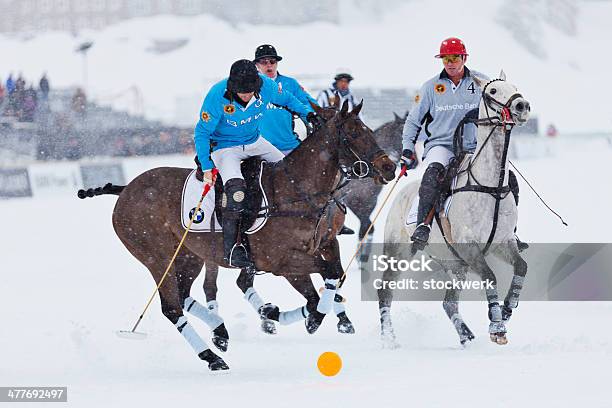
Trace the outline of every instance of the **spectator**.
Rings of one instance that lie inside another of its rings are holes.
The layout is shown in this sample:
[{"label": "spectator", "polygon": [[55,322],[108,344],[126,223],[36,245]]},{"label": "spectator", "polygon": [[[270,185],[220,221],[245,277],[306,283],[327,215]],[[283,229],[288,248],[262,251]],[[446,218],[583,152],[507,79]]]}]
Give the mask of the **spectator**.
[{"label": "spectator", "polygon": [[32,84],[29,89],[23,91],[23,95],[22,116],[20,117],[20,121],[29,122],[33,122],[37,106],[37,94]]},{"label": "spectator", "polygon": [[77,88],[77,89],[72,99],[72,109],[82,120],[86,116],[87,100],[85,93],[82,88]]},{"label": "spectator", "polygon": [[[3,85],[1,79],[0,82],[0,109],[2,105],[4,100],[5,94],[5,89]],[[0,114],[2,113],[0,110]]]},{"label": "spectator", "polygon": [[47,76],[46,72],[44,72],[39,82],[39,89],[43,100],[47,100],[50,89],[50,85]]},{"label": "spectator", "polygon": [[7,77],[6,86],[6,91],[8,96],[10,96],[13,92],[15,88],[15,84],[12,73],[10,73],[8,79]]}]

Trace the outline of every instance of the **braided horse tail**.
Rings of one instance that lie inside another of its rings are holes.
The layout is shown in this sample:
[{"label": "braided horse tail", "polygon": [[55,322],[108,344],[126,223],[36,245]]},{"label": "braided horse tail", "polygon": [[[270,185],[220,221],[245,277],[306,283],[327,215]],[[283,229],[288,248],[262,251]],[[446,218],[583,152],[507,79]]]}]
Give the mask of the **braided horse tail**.
[{"label": "braided horse tail", "polygon": [[120,195],[123,190],[126,187],[124,186],[113,185],[112,183],[107,183],[104,187],[90,188],[86,190],[81,189],[77,192],[77,196],[81,199],[84,199],[88,197],[93,197],[101,195],[108,195],[106,194],[115,195]]}]

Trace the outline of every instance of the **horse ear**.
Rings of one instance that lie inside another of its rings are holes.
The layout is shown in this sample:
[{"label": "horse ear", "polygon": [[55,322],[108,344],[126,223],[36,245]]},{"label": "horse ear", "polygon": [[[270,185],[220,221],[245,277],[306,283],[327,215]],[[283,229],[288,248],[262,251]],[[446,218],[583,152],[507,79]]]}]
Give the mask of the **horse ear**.
[{"label": "horse ear", "polygon": [[399,115],[394,111],[393,113],[394,117],[394,121],[401,121],[401,119]]},{"label": "horse ear", "polygon": [[337,110],[341,109],[340,108],[340,97],[337,92],[333,94],[331,106]]},{"label": "horse ear", "polygon": [[506,75],[504,71],[503,70],[503,69],[500,71],[499,78],[500,79],[504,81],[506,81]]},{"label": "horse ear", "polygon": [[482,89],[486,84],[488,82],[483,78],[479,77],[475,75],[473,75],[472,78],[478,87]]},{"label": "horse ear", "polygon": [[340,113],[344,118],[347,115],[348,111],[348,100],[345,100],[342,105],[342,107],[340,111]]},{"label": "horse ear", "polygon": [[321,107],[309,100],[309,103],[311,107],[315,112],[317,115],[321,115],[321,114],[323,110]]},{"label": "horse ear", "polygon": [[363,106],[363,99],[361,99],[360,103],[356,106],[354,108],[351,112],[354,116],[358,116]]}]

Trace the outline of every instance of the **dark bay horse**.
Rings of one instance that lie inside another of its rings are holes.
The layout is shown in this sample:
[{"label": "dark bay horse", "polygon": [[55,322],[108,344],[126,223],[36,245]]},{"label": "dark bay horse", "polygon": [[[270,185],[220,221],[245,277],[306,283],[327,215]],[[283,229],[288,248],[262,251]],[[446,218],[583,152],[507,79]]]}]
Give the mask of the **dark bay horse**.
[{"label": "dark bay horse", "polygon": [[[285,277],[294,288],[307,299],[306,305],[295,310],[283,312],[264,304],[253,288],[253,276],[242,272],[236,282],[249,302],[268,318],[286,324],[306,319],[307,332],[315,333],[332,306],[338,281],[343,271],[336,234],[343,224],[345,216],[338,208],[333,197],[338,181],[341,166],[350,167],[355,161],[362,160],[375,170],[380,181],[389,181],[394,178],[395,164],[377,144],[372,132],[358,117],[362,102],[349,113],[346,102],[340,111],[313,107],[319,116],[327,121],[280,163],[266,164],[261,182],[271,201],[271,210],[266,226],[248,237],[256,269]],[[184,232],[181,222],[181,195],[184,182],[192,169],[163,167],[150,170],[140,175],[123,188],[103,189],[94,194],[120,194],[113,213],[113,226],[120,239],[131,253],[147,267],[158,284]],[[189,312],[209,325],[213,332],[213,343],[222,351],[227,351],[229,336],[220,315],[190,297],[191,286],[205,265],[207,271],[216,272],[219,266],[228,267],[223,260],[222,234],[218,233],[189,233],[177,259],[159,290],[163,314],[171,321],[202,360],[207,361],[211,370],[229,369],[221,358],[210,350],[185,317],[184,310]],[[310,278],[311,273],[319,273],[325,281],[325,288],[320,297]],[[207,295],[217,288],[208,276],[205,283]]]},{"label": "dark bay horse", "polygon": [[[369,177],[362,179],[347,186],[346,190],[346,194],[342,199],[347,206],[358,218],[360,223],[358,236],[360,240],[364,238],[367,230],[371,223],[371,216],[376,206],[378,197],[383,187],[381,183],[377,183],[374,179]],[[378,144],[389,156],[395,162],[399,162],[402,150],[402,132],[407,113],[403,118],[394,113],[394,119],[382,125],[374,131],[374,136]],[[364,244],[360,252],[361,256],[360,260],[366,260],[369,256],[371,241],[375,228],[371,228],[367,240]]]},{"label": "dark bay horse", "polygon": [[[370,177],[374,171],[368,169],[368,176],[361,178],[353,176],[354,180],[341,190],[341,200],[358,218],[360,222],[359,235],[359,241],[364,237],[371,222],[371,216],[376,206],[378,197],[384,185],[374,177]],[[374,130],[374,138],[381,149],[385,151],[393,162],[398,162],[402,152],[402,131],[408,113],[401,117],[394,113],[394,119],[382,125]],[[218,268],[207,267],[204,284],[204,290],[211,309],[216,309],[216,298],[217,290],[216,283]],[[340,333],[354,333],[354,328],[343,307],[335,303],[334,308],[340,311],[336,312],[338,319],[337,328]],[[362,260],[368,260],[371,244],[371,238],[374,232],[374,228],[372,228],[360,252]],[[266,334],[276,334],[276,328],[273,322],[262,317],[262,329]]]}]

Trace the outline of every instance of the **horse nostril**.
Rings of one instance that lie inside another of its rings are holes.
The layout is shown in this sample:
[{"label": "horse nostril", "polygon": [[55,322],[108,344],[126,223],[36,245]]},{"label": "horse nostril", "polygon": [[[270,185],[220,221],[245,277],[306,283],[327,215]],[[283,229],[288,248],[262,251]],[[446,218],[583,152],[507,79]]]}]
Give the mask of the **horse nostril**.
[{"label": "horse nostril", "polygon": [[525,109],[528,111],[530,111],[530,105],[529,103],[525,103]]},{"label": "horse nostril", "polygon": [[522,102],[518,102],[520,103],[517,103],[516,107],[517,111],[521,112],[522,111],[523,111],[525,107],[523,103]]}]

